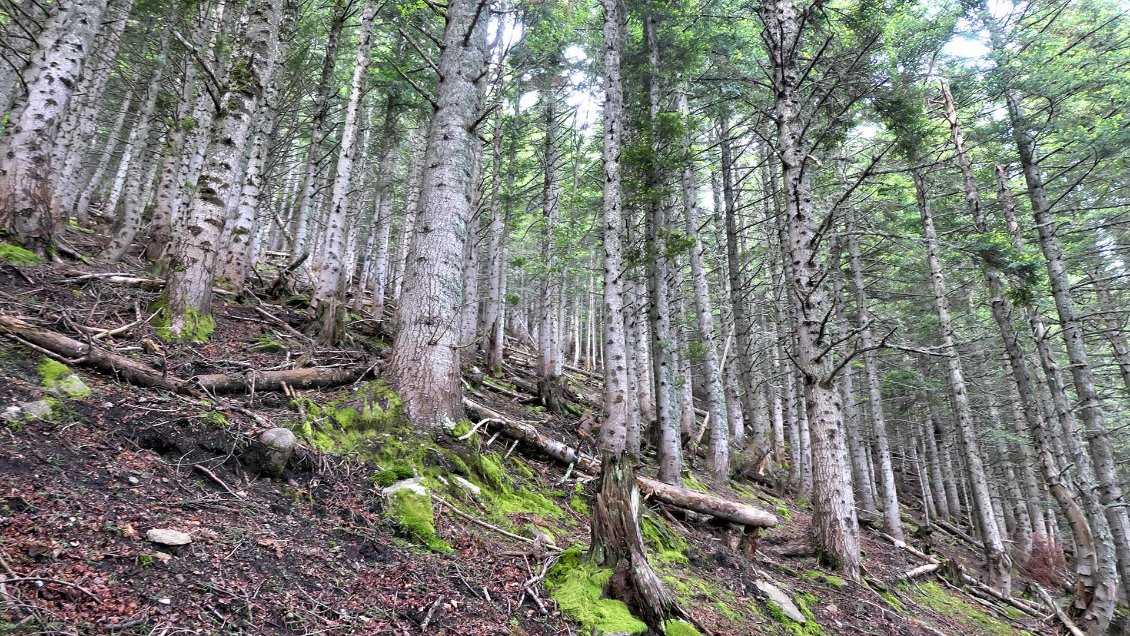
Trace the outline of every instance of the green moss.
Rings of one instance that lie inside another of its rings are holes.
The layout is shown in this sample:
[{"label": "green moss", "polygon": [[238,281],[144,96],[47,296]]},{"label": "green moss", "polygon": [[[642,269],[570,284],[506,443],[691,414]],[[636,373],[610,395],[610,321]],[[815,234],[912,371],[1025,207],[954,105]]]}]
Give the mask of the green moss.
[{"label": "green moss", "polygon": [[405,537],[436,552],[445,553],[453,552],[452,548],[444,541],[436,536],[434,521],[434,513],[431,498],[407,487],[390,494],[388,511],[399,532]]},{"label": "green moss", "polygon": [[846,581],[840,577],[815,570],[807,570],[801,573],[801,577],[811,580],[825,583],[837,589],[843,589],[846,585]]},{"label": "green moss", "polygon": [[878,594],[885,602],[899,613],[902,614],[907,614],[907,609],[898,598],[897,596],[887,591],[879,591]]},{"label": "green moss", "polygon": [[642,519],[641,527],[644,540],[653,551],[660,562],[686,564],[688,560],[686,553],[687,545],[685,539],[680,535],[664,521],[650,514],[645,514]]},{"label": "green moss", "polygon": [[54,360],[47,358],[40,363],[37,368],[43,387],[53,393],[72,399],[82,399],[92,394],[91,389],[76,376],[69,367]]},{"label": "green moss", "polygon": [[155,330],[158,337],[165,341],[192,342],[205,342],[214,331],[216,325],[214,317],[209,313],[190,308],[185,309],[183,326],[178,333],[173,333],[171,326],[171,312],[166,298],[163,294],[157,302],[154,323]]},{"label": "green moss", "polygon": [[771,602],[766,602],[765,605],[771,618],[788,634],[795,636],[822,636],[826,633],[816,620],[814,615],[809,605],[818,602],[817,598],[810,594],[800,594],[793,598],[794,603],[806,618],[806,623],[800,623],[788,618],[777,605]]},{"label": "green moss", "polygon": [[471,432],[472,426],[468,420],[461,420],[456,423],[450,432],[453,437],[459,438]]},{"label": "green moss", "polygon": [[570,508],[579,514],[586,516],[591,513],[587,499],[581,495],[574,494],[569,503]]},{"label": "green moss", "polygon": [[221,413],[217,411],[208,411],[200,416],[201,420],[213,428],[220,429],[226,428],[229,423],[226,417]]},{"label": "green moss", "polygon": [[779,505],[775,508],[777,515],[781,517],[784,521],[788,522],[792,521],[791,513],[788,508],[784,505]]},{"label": "green moss", "polygon": [[399,481],[415,477],[415,473],[411,467],[402,464],[393,466],[381,472],[374,476],[373,480],[375,484],[383,488],[390,486]]},{"label": "green moss", "polygon": [[664,630],[667,636],[702,636],[701,632],[690,624],[680,620],[667,620],[664,625]]},{"label": "green moss", "polygon": [[476,459],[475,472],[482,478],[486,485],[497,491],[502,492],[506,489],[501,466],[497,453],[490,453],[488,454],[479,454]]},{"label": "green moss", "polygon": [[248,348],[249,351],[265,353],[273,353],[285,351],[286,347],[269,336],[264,334],[256,338]]},{"label": "green moss", "polygon": [[705,493],[708,492],[707,486],[691,473],[689,473],[682,478],[683,486],[694,491]]},{"label": "green moss", "polygon": [[599,634],[621,632],[633,634],[642,634],[648,630],[647,625],[633,616],[625,603],[603,597],[603,591],[612,574],[612,570],[600,568],[583,558],[580,547],[572,547],[564,552],[547,574],[546,587],[563,612],[584,627],[586,631],[594,631]]},{"label": "green moss", "polygon": [[0,243],[0,261],[4,261],[16,265],[37,265],[40,261],[39,257],[36,253],[21,247],[7,243]]},{"label": "green moss", "polygon": [[[307,417],[296,429],[296,433],[314,447],[324,452],[338,454],[357,453],[380,464],[399,459],[408,454],[407,448],[393,440],[391,436],[400,433],[407,422],[403,401],[380,380],[366,384],[358,390],[325,404],[319,404],[308,399],[300,398],[291,403]],[[421,451],[429,446],[417,445],[414,449]]]},{"label": "green moss", "polygon": [[941,615],[954,619],[979,634],[994,636],[1008,636],[1018,633],[1015,629],[1004,622],[983,612],[977,608],[950,594],[935,581],[928,581],[915,586],[908,590],[916,602],[928,607]]}]

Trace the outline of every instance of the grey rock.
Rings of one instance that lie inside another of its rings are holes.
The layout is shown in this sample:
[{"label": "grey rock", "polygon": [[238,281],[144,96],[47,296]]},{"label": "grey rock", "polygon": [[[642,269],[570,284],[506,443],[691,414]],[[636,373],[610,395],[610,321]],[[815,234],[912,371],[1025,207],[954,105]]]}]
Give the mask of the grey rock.
[{"label": "grey rock", "polygon": [[388,496],[393,494],[401,490],[409,490],[421,496],[428,496],[428,490],[423,484],[423,477],[417,477],[399,481],[383,489],[381,494]]},{"label": "grey rock", "polygon": [[480,495],[481,491],[480,487],[458,475],[452,475],[452,481],[461,488],[473,495],[476,496]]},{"label": "grey rock", "polygon": [[807,623],[807,618],[797,607],[792,600],[789,595],[773,584],[763,580],[757,580],[755,585],[767,599],[778,607],[786,617],[795,622],[802,624]]},{"label": "grey rock", "polygon": [[251,445],[244,459],[251,470],[258,474],[269,477],[280,477],[284,471],[293,454],[297,441],[296,437],[293,432],[286,428],[276,427],[263,432]]},{"label": "grey rock", "polygon": [[192,537],[188,533],[172,529],[153,528],[147,531],[146,535],[146,539],[151,542],[156,544],[174,547],[186,545],[192,542]]},{"label": "grey rock", "polygon": [[0,413],[0,420],[7,421],[15,421],[20,419],[21,408],[15,405],[6,407],[4,411]]},{"label": "grey rock", "polygon": [[48,419],[51,415],[53,411],[51,403],[46,400],[39,400],[31,402],[22,403],[18,406],[25,413],[27,418],[44,419]]}]

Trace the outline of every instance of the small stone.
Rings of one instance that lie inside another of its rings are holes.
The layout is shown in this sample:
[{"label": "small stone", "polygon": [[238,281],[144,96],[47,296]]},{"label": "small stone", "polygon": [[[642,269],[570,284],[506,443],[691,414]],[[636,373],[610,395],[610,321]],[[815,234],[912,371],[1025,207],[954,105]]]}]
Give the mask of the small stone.
[{"label": "small stone", "polygon": [[157,601],[159,604],[166,605],[170,605],[172,600],[166,597],[162,597],[164,598],[158,598]]},{"label": "small stone", "polygon": [[173,547],[186,545],[192,542],[192,537],[187,533],[178,530],[154,528],[146,532],[146,539],[151,542],[160,545],[171,546]]},{"label": "small stone", "polygon": [[758,589],[763,593],[768,600],[776,605],[787,618],[797,623],[804,624],[807,622],[807,618],[797,607],[789,596],[776,586],[766,581],[758,580],[755,584]]},{"label": "small stone", "polygon": [[114,407],[116,405],[112,402],[108,401],[101,403],[101,407],[105,409],[109,409]]},{"label": "small stone", "polygon": [[0,420],[7,421],[15,421],[19,419],[21,411],[20,406],[7,406],[4,411],[0,413]]},{"label": "small stone", "polygon": [[137,485],[141,482],[140,481],[136,476],[130,475],[127,479],[128,483],[132,485]]},{"label": "small stone", "polygon": [[163,564],[167,564],[173,559],[173,555],[165,552],[158,551],[154,552],[150,555]]}]

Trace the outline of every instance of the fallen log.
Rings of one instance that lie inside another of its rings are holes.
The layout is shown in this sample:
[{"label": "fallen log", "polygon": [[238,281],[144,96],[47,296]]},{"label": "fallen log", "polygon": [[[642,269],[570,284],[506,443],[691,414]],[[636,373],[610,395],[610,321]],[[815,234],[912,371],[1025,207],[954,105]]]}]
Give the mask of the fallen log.
[{"label": "fallen log", "polygon": [[[750,505],[664,483],[654,479],[637,475],[637,480],[643,494],[663,503],[712,517],[723,522],[758,528],[776,526],[777,518],[773,514]],[[594,475],[599,474],[601,465],[597,459],[579,452],[563,442],[550,438],[531,425],[515,421],[468,399],[463,399],[466,409],[480,418],[490,418],[496,420],[505,435],[534,447],[563,464],[573,464],[579,469]]]},{"label": "fallen log", "polygon": [[0,314],[0,330],[11,337],[31,344],[61,359],[66,363],[92,367],[139,386],[162,388],[167,390],[186,393],[184,380],[152,368],[142,363],[90,344],[83,343],[58,333],[35,326],[18,317]]},{"label": "fallen log", "polygon": [[201,388],[214,393],[234,393],[254,391],[281,391],[284,384],[294,389],[322,388],[350,383],[363,378],[372,367],[368,366],[349,366],[347,367],[317,367],[271,371],[260,371],[252,370],[244,374],[205,374],[194,376],[191,380]]}]

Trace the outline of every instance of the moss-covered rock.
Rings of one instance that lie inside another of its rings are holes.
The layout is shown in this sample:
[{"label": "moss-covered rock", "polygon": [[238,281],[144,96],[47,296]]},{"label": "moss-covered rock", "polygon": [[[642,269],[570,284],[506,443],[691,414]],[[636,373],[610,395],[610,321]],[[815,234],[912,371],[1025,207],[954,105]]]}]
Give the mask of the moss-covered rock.
[{"label": "moss-covered rock", "polygon": [[80,399],[90,396],[92,391],[69,367],[54,360],[47,358],[40,363],[37,368],[43,388],[48,392],[63,397],[73,399]]},{"label": "moss-covered rock", "polygon": [[16,265],[37,265],[40,261],[39,256],[34,252],[19,246],[7,243],[0,242],[0,262],[7,262]]},{"label": "moss-covered rock", "polygon": [[621,601],[603,598],[603,590],[612,575],[612,570],[600,568],[584,558],[579,547],[574,546],[564,552],[546,577],[546,587],[563,612],[590,632],[601,634],[623,633],[642,634],[648,630],[647,625],[632,615],[627,605]]},{"label": "moss-covered rock", "polygon": [[451,553],[453,549],[436,534],[432,501],[427,489],[422,484],[422,478],[414,478],[395,483],[383,491],[388,501],[387,513],[399,533],[405,538],[436,552]]}]

